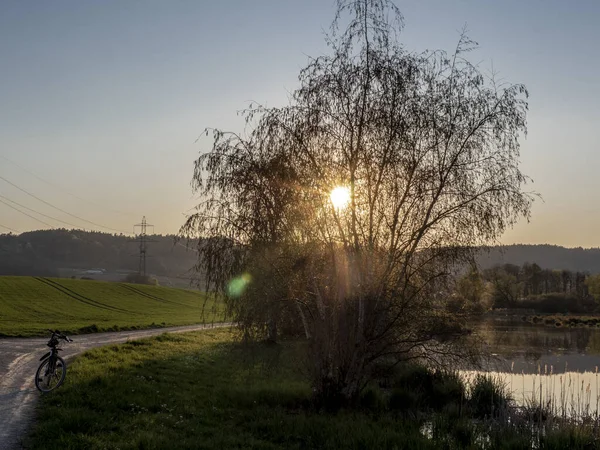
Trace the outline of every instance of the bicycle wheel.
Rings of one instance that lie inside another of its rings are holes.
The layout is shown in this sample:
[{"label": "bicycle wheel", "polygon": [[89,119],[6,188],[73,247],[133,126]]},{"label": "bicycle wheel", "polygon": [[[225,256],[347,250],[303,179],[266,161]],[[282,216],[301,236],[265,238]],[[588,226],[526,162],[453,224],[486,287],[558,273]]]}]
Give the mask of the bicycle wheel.
[{"label": "bicycle wheel", "polygon": [[41,363],[36,372],[35,381],[36,388],[40,391],[44,393],[50,392],[60,386],[64,381],[66,374],[66,364],[60,356],[57,356],[53,368],[49,357]]}]

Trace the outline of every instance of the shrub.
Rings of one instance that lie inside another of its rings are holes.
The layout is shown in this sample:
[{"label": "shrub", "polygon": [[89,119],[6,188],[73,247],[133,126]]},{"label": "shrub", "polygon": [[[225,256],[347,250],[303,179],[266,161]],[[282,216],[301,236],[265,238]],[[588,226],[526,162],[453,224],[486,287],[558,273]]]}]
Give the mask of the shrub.
[{"label": "shrub", "polygon": [[487,418],[498,417],[505,414],[512,403],[513,399],[504,382],[499,378],[489,375],[478,374],[472,382],[469,403],[473,416],[479,418]]},{"label": "shrub", "polygon": [[450,404],[460,405],[465,397],[465,384],[456,372],[435,371],[421,365],[413,364],[407,364],[400,367],[396,375],[394,382],[394,389],[390,403],[391,409],[402,409],[398,403],[401,399],[409,402],[414,406],[419,408],[426,409],[440,410]]},{"label": "shrub", "polygon": [[397,388],[392,391],[389,401],[389,408],[394,411],[401,412],[412,412],[418,409],[421,398],[418,393],[402,388]]},{"label": "shrub", "polygon": [[381,360],[374,363],[371,369],[371,379],[375,381],[381,388],[388,389],[393,387],[397,370],[397,364],[392,361],[385,360]]},{"label": "shrub", "polygon": [[378,412],[383,411],[387,408],[386,401],[381,390],[375,387],[370,387],[363,391],[359,399],[359,405],[361,409],[374,412]]},{"label": "shrub", "polygon": [[148,276],[144,276],[140,274],[136,273],[130,273],[125,277],[124,282],[129,283],[139,284],[152,285],[159,285],[158,280],[155,278]]},{"label": "shrub", "polygon": [[438,410],[452,404],[461,405],[465,398],[465,384],[457,372],[445,372],[439,371],[434,373],[434,381],[430,398],[430,404],[434,409]]}]

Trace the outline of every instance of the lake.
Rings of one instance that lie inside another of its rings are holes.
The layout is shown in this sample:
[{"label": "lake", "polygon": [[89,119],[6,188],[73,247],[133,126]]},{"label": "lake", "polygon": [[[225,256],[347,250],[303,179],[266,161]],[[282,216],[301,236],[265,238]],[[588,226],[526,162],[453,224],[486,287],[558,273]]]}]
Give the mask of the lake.
[{"label": "lake", "polygon": [[[600,328],[570,328],[535,325],[515,319],[505,318],[486,319],[474,326],[474,331],[480,339],[491,358],[484,363],[485,368],[495,376],[501,378],[512,392],[517,403],[523,405],[533,400],[552,407],[557,413],[580,416],[599,412],[600,398],[598,366],[600,366]],[[463,370],[462,375],[468,379],[474,377],[479,371]]]},{"label": "lake", "polygon": [[481,322],[474,326],[474,331],[481,339],[486,349],[492,356],[492,360],[486,362],[486,366],[491,370],[502,372],[513,372],[529,374],[538,374],[538,366],[543,371],[546,365],[549,371],[552,366],[554,374],[572,371],[580,372],[595,371],[600,364],[600,328],[577,328],[555,327],[531,324],[520,320],[502,319],[489,319]]}]

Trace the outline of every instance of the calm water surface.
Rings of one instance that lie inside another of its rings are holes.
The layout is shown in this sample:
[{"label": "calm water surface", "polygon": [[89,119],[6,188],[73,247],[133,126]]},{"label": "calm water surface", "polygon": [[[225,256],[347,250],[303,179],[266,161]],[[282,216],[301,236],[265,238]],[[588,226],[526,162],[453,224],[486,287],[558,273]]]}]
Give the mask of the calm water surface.
[{"label": "calm water surface", "polygon": [[480,338],[486,349],[492,356],[491,360],[486,362],[486,367],[490,370],[501,372],[512,372],[530,374],[537,374],[539,368],[542,372],[546,368],[554,373],[596,371],[596,366],[600,366],[600,328],[576,328],[554,327],[530,324],[516,319],[491,319],[480,322],[474,326],[474,330]]},{"label": "calm water surface", "polygon": [[[485,370],[502,379],[512,392],[517,403],[523,405],[533,401],[551,406],[555,412],[575,416],[600,413],[600,328],[570,328],[535,325],[513,319],[489,319],[475,325],[473,329],[492,358],[484,362]],[[471,379],[481,371],[466,370],[461,372],[465,378]]]}]

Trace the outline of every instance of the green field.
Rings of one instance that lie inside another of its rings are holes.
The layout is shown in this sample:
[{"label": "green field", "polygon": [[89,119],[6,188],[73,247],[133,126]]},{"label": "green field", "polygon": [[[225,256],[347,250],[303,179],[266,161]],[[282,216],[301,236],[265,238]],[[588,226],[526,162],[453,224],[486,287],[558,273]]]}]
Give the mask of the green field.
[{"label": "green field", "polygon": [[0,277],[0,336],[25,336],[44,335],[47,328],[56,329],[72,334],[99,331],[110,331],[165,326],[184,325],[223,320],[223,307],[207,299],[206,295],[198,291],[152,286],[82,280],[29,277]]}]

